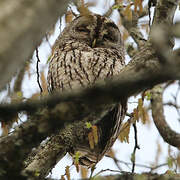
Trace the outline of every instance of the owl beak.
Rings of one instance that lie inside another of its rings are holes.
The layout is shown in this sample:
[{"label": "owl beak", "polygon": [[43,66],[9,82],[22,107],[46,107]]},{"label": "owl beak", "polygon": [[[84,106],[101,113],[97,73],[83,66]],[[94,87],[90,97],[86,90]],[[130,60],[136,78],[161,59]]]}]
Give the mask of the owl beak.
[{"label": "owl beak", "polygon": [[92,43],[92,47],[93,49],[96,45],[96,39],[94,39]]}]

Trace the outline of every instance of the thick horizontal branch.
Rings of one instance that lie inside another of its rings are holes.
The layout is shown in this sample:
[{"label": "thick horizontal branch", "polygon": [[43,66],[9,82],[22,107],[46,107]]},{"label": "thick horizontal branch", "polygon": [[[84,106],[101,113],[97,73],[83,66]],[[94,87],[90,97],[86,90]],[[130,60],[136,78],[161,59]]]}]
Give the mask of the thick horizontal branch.
[{"label": "thick horizontal branch", "polygon": [[164,112],[162,98],[163,89],[159,86],[157,86],[151,91],[152,93],[152,98],[151,102],[152,106],[152,114],[154,122],[158,130],[165,142],[167,142],[169,144],[178,148],[180,147],[180,133],[178,133],[172,130],[167,123],[164,116]]},{"label": "thick horizontal branch", "polygon": [[42,39],[45,34],[56,21],[59,16],[63,15],[67,7],[69,1],[65,0],[55,0],[51,1],[47,0],[41,1],[43,0],[17,0],[15,1],[8,0],[4,1],[0,1],[0,45],[0,72],[1,76],[0,81],[0,88],[4,87],[13,75],[19,68],[19,66],[22,66],[23,62],[27,61],[32,55],[34,50],[40,43]]},{"label": "thick horizontal branch", "polygon": [[42,107],[46,107],[52,108],[57,104],[61,102],[72,101],[78,99],[82,99],[85,104],[91,106],[95,104],[109,104],[121,101],[121,100],[129,97],[142,91],[143,90],[151,88],[155,85],[165,82],[169,80],[173,80],[180,79],[180,68],[179,55],[175,56],[171,55],[171,62],[163,60],[163,63],[161,63],[156,59],[156,55],[153,48],[149,45],[146,45],[133,59],[119,74],[112,79],[105,81],[100,81],[94,86],[90,88],[77,90],[69,93],[57,94],[47,97],[41,100],[29,101],[20,103],[12,104],[0,104],[0,110],[1,118],[4,117],[3,121],[7,121],[13,114],[22,111],[33,112]]}]

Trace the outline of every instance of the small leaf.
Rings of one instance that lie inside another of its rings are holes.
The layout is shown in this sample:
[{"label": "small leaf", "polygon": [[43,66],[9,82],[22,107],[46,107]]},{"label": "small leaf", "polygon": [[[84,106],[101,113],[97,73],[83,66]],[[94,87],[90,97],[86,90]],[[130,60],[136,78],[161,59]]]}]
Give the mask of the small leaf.
[{"label": "small leaf", "polygon": [[34,173],[35,177],[39,177],[40,176],[40,172],[39,171],[35,171],[35,175]]},{"label": "small leaf", "polygon": [[91,149],[94,149],[94,142],[93,133],[91,132],[89,132],[88,135],[89,144]]},{"label": "small leaf", "polygon": [[122,4],[117,4],[113,6],[112,7],[113,11],[115,9],[119,9],[123,8],[123,4],[121,3]]},{"label": "small leaf", "polygon": [[78,151],[77,151],[74,156],[74,161],[75,163],[79,163],[79,159],[81,155],[82,154]]},{"label": "small leaf", "polygon": [[151,100],[152,95],[150,91],[146,91],[145,94],[146,100]]},{"label": "small leaf", "polygon": [[77,151],[74,156],[74,164],[76,168],[76,171],[79,172],[79,161],[80,155],[81,155],[79,151]]},{"label": "small leaf", "polygon": [[86,128],[89,129],[92,127],[92,124],[89,122],[84,123],[86,124]]},{"label": "small leaf", "polygon": [[[51,54],[48,58],[46,63],[48,64],[50,61],[52,56]],[[55,49],[52,49],[52,55],[54,50]]]},{"label": "small leaf", "polygon": [[18,98],[22,98],[23,97],[23,93],[20,91],[19,91],[16,93]]},{"label": "small leaf", "polygon": [[173,166],[173,159],[169,157],[168,156],[167,163],[169,168],[172,168]]}]

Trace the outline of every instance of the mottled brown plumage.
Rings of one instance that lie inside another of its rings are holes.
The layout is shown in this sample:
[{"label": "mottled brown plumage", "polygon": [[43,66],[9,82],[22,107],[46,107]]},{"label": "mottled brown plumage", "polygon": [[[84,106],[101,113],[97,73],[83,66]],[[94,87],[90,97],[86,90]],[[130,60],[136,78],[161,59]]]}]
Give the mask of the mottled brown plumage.
[{"label": "mottled brown plumage", "polygon": [[[88,15],[84,16],[79,16],[68,25],[64,30],[56,41],[49,66],[48,77],[48,88],[50,92],[59,91],[68,91],[79,88],[82,88],[93,85],[98,79],[105,79],[114,75],[117,75],[125,64],[123,46],[120,33],[118,27],[108,18],[98,15]],[[85,120],[94,124],[98,127],[99,139],[98,145],[92,150],[89,146],[87,139],[88,133],[83,142],[78,142],[73,151],[79,151],[81,154],[80,163],[84,165],[90,165],[99,161],[110,148],[113,144],[120,132],[120,126],[125,114],[125,110],[126,108],[125,103],[119,103],[111,107],[101,120],[97,120],[90,116]]]}]

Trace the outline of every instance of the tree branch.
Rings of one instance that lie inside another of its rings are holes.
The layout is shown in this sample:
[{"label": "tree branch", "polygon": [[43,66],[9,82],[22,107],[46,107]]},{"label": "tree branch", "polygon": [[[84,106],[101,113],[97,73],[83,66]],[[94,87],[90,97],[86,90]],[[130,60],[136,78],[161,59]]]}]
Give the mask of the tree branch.
[{"label": "tree branch", "polygon": [[0,89],[6,85],[6,84],[22,64],[22,63],[31,58],[32,54],[34,50],[40,43],[43,37],[48,30],[56,21],[59,16],[63,15],[67,7],[69,1],[65,0],[60,0],[53,1],[45,0],[43,1],[39,0],[33,1],[35,0],[18,0],[14,1],[8,0],[6,1],[1,1],[0,4],[0,42],[4,42],[0,44],[0,71],[1,75],[0,84]]},{"label": "tree branch", "polygon": [[[144,46],[144,45],[146,41],[143,36],[138,27],[138,19],[140,16],[138,18],[138,13],[134,13],[136,12],[132,11],[132,20],[130,21],[127,17],[123,15],[122,10],[120,7],[118,10],[120,17],[121,17],[123,26],[125,27],[129,34],[134,40],[136,43],[138,47],[140,47]],[[118,5],[119,1],[116,0],[115,3],[116,4]]]},{"label": "tree branch", "polygon": [[67,140],[66,132],[67,128],[64,128],[66,129],[59,132],[61,133],[57,136],[51,136],[50,139],[47,140],[47,142],[40,146],[36,152],[35,153],[31,153],[28,158],[31,158],[27,160],[26,161],[26,166],[23,172],[23,174],[30,176],[34,176],[34,172],[38,172],[38,178],[43,178],[47,176],[48,174],[61,158],[63,158],[66,153],[69,146],[67,146],[67,144],[71,144],[73,140],[73,136],[69,134],[68,141],[69,142],[66,142]]},{"label": "tree branch", "polygon": [[153,88],[152,93],[152,98],[151,102],[152,106],[151,105],[152,110],[152,114],[154,122],[158,130],[165,142],[167,142],[169,144],[178,148],[180,147],[180,134],[172,130],[166,122],[165,120],[163,106],[162,98],[163,88],[162,90],[161,86],[157,86]]}]

